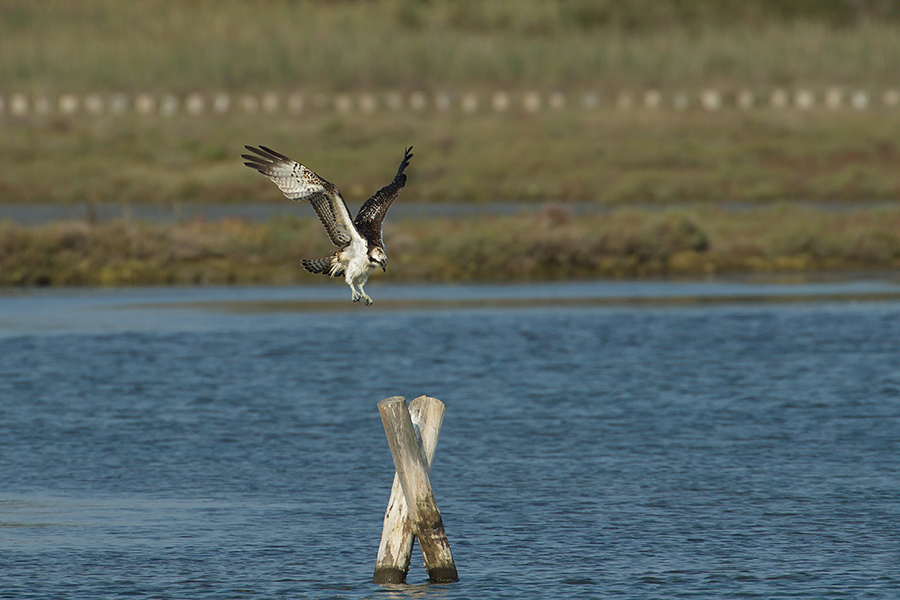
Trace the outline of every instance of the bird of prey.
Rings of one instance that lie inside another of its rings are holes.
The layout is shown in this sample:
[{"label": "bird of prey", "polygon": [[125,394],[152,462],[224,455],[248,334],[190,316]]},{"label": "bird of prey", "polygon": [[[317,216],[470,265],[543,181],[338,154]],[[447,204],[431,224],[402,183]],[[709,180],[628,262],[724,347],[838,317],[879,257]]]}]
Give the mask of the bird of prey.
[{"label": "bird of prey", "polygon": [[319,176],[307,167],[265,146],[244,146],[251,154],[240,155],[246,160],[245,165],[258,171],[273,181],[286,197],[294,201],[309,200],[336,249],[330,256],[317,259],[303,259],[300,264],[310,273],[324,274],[333,277],[343,276],[352,293],[352,301],[357,302],[362,298],[368,307],[374,302],[363,289],[372,270],[379,266],[385,272],[388,259],[382,237],[382,226],[385,215],[408,179],[403,170],[409,165],[412,147],[406,149],[398,170],[391,183],[379,190],[362,205],[355,219],[351,220],[350,213],[337,187]]}]

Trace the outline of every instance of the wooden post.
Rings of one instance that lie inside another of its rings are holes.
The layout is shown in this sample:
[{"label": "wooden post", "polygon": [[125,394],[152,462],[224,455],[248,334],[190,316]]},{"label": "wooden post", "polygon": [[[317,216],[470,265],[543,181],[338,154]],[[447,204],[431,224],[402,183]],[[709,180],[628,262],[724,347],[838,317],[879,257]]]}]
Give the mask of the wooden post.
[{"label": "wooden post", "polygon": [[[383,400],[378,405],[396,469],[393,487],[386,515],[373,581],[377,583],[404,583],[409,568],[413,536],[418,539],[430,580],[434,582],[449,582],[459,580],[438,508],[430,484],[428,474],[435,450],[445,406],[438,400],[423,396],[413,401],[409,409],[403,397],[394,397]],[[417,422],[421,435],[421,442],[417,439],[412,420]]]},{"label": "wooden post", "polygon": [[[384,519],[383,531],[377,557],[375,573],[373,580],[378,583],[401,583],[405,581],[410,563],[414,538],[408,507],[400,482],[399,475],[395,472],[390,498]],[[419,429],[419,438],[427,469],[430,471],[445,410],[444,404],[439,400],[421,395],[409,404],[411,422]]]}]

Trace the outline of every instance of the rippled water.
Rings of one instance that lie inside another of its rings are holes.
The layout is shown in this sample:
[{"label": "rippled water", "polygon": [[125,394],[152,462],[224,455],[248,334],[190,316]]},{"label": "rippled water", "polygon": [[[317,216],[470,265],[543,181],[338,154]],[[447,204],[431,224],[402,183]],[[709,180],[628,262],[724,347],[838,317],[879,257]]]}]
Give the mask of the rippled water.
[{"label": "rippled water", "polygon": [[[0,298],[0,598],[360,598],[385,596],[451,598],[848,598],[894,598],[900,581],[900,301],[832,301],[835,296],[897,292],[884,283],[817,288],[657,284],[604,284],[494,288],[373,288],[374,309],[351,305],[342,289],[146,290],[12,293]],[[431,478],[462,581],[429,586],[417,555],[406,587],[370,584],[393,468],[375,403],[388,396],[424,393],[443,399],[448,408]],[[634,301],[664,296],[693,299],[672,307]],[[788,302],[797,294],[825,294],[832,302]],[[463,299],[455,306],[428,304],[435,299]]]}]

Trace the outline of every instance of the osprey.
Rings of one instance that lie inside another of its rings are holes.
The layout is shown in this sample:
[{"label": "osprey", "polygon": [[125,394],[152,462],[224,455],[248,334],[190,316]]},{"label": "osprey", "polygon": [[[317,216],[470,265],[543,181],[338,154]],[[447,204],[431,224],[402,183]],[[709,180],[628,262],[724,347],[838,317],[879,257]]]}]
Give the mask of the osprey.
[{"label": "osprey", "polygon": [[362,205],[355,219],[351,220],[350,213],[336,186],[320,177],[308,168],[289,158],[264,146],[245,146],[252,154],[240,155],[246,160],[245,165],[258,171],[273,181],[288,199],[295,201],[306,199],[311,203],[336,250],[329,256],[317,259],[303,259],[300,264],[309,272],[328,275],[332,277],[343,276],[351,289],[353,302],[364,299],[367,307],[374,302],[363,289],[372,270],[379,267],[386,271],[387,256],[382,238],[382,225],[385,215],[407,180],[404,170],[409,164],[412,147],[406,149],[398,170],[392,182],[378,191]]}]

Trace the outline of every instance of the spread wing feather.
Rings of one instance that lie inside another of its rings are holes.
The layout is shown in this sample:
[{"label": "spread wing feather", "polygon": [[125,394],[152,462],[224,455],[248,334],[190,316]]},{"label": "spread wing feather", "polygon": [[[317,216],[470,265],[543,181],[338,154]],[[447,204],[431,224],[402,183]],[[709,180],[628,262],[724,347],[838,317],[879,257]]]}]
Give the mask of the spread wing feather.
[{"label": "spread wing feather", "polygon": [[403,172],[413,155],[411,151],[413,147],[408,147],[405,151],[402,161],[392,182],[378,191],[362,205],[354,221],[355,228],[369,243],[370,247],[375,244],[383,249],[382,230],[383,221],[388,210],[406,183],[407,177]]},{"label": "spread wing feather", "polygon": [[255,169],[275,183],[286,197],[294,201],[309,200],[317,214],[333,244],[339,248],[346,247],[357,233],[346,205],[335,185],[322,178],[303,165],[261,144],[259,147],[245,146],[252,154],[244,154],[245,165]]}]

